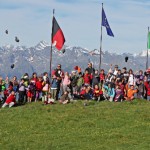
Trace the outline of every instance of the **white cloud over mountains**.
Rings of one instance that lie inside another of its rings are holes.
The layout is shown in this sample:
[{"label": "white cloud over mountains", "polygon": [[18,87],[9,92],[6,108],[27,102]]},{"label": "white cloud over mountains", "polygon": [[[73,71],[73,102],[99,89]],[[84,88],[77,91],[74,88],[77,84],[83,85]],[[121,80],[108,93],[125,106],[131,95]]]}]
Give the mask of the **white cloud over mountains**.
[{"label": "white cloud over mountains", "polygon": [[[34,45],[40,41],[43,40],[50,42],[51,30],[52,8],[56,8],[55,15],[57,20],[65,35],[67,45],[85,47],[89,49],[98,49],[100,45],[101,3],[104,2],[104,9],[111,28],[115,36],[114,38],[107,36],[105,29],[103,27],[103,49],[108,50],[112,52],[129,52],[138,53],[146,48],[147,38],[147,27],[150,26],[150,18],[149,20],[150,13],[149,9],[150,5],[150,0],[105,0],[101,1],[97,0],[75,0],[77,1],[69,0],[6,0],[0,0],[0,16],[1,20],[0,31],[0,46],[8,43],[17,45],[16,44],[13,37],[18,36],[20,39],[20,45],[25,45],[30,46]],[[9,29],[9,35],[5,35],[4,30]]]}]

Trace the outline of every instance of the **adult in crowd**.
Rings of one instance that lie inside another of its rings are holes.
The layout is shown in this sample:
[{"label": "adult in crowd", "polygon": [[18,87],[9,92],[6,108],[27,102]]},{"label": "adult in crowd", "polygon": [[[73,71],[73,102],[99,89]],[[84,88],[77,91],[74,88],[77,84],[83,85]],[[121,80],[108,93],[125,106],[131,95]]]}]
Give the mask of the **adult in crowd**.
[{"label": "adult in crowd", "polygon": [[[59,96],[60,89],[62,80],[64,77],[64,72],[61,67],[61,64],[58,64],[56,70],[55,68],[52,72],[52,77],[57,79],[57,87],[56,100],[58,100]],[[55,75],[55,76],[54,77],[54,75]]]}]

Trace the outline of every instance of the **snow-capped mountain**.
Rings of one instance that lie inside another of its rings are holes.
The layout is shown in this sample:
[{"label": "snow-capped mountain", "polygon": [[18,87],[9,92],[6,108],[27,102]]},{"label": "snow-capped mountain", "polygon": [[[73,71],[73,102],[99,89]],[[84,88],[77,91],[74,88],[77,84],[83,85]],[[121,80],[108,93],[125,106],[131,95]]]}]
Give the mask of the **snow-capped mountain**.
[{"label": "snow-capped mountain", "polygon": [[[146,51],[141,51],[143,52],[139,53],[139,56],[144,57],[148,56],[147,55],[147,50],[144,50]],[[148,54],[150,57],[150,50],[148,50]]]},{"label": "snow-capped mountain", "polygon": [[[38,72],[36,73],[40,74],[46,71],[49,72],[50,60],[50,44],[44,41],[41,41],[35,46],[28,48],[24,46],[18,46],[16,47],[12,45],[7,45],[0,47],[0,75],[7,76],[12,76],[16,75],[20,78],[26,71],[30,75],[34,72]],[[61,53],[63,52],[56,50],[53,46],[53,51],[52,68],[54,69],[57,65],[58,63],[62,64],[62,69],[65,71],[69,71],[69,72],[73,70],[74,66],[79,66],[82,68],[82,72],[87,66],[88,62],[92,62],[94,66],[94,68],[98,69],[99,67],[99,50],[95,49],[96,50],[91,51],[85,48],[79,47],[74,47],[64,46],[65,50],[65,53]],[[120,68],[124,67],[131,68],[135,70],[139,70],[140,69],[144,70],[145,68],[146,57],[145,52],[136,55],[132,54],[126,53],[121,54],[111,53],[107,51],[103,51],[102,54],[102,69],[103,67],[106,71],[109,69],[110,65],[111,64],[115,65],[118,64]],[[124,57],[128,56],[129,58],[128,62],[126,63]],[[11,69],[11,64],[15,65],[14,69]]]}]

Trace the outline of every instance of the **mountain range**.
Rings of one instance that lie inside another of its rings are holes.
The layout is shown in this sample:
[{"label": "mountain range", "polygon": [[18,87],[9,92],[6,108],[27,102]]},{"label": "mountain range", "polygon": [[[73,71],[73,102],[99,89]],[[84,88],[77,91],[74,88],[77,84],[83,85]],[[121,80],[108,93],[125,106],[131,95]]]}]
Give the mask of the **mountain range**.
[{"label": "mountain range", "polygon": [[[19,46],[7,45],[0,47],[0,75],[5,76],[12,76],[17,75],[15,76],[21,77],[26,71],[30,75],[34,72],[38,72],[36,73],[40,74],[44,72],[49,72],[50,60],[50,45],[44,41],[41,41],[35,46],[27,48],[26,46]],[[58,51],[53,46],[52,68],[54,69],[59,63],[62,64],[62,69],[65,71],[72,71],[75,66],[79,66],[82,68],[82,72],[87,66],[88,62],[92,62],[94,67],[94,68],[98,69],[99,65],[99,50],[93,50],[91,51],[85,48],[79,47],[74,46],[74,47],[65,46],[65,53],[62,53],[62,51]],[[131,68],[134,70],[141,70],[139,69],[145,70],[146,56],[146,51],[144,51],[138,54],[122,53],[123,54],[111,53],[108,51],[104,51],[102,55],[102,67],[106,70],[110,69],[110,64],[115,65],[117,64],[120,68],[121,69],[124,67]],[[125,57],[129,57],[128,62],[125,62]],[[13,64],[14,64],[14,68],[9,67]],[[150,56],[150,51],[149,54]]]}]

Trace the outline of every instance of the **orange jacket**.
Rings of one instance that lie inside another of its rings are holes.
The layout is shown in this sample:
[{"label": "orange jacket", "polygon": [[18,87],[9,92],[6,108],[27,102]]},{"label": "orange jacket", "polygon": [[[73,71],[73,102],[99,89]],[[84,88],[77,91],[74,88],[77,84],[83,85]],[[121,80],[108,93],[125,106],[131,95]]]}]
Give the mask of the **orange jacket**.
[{"label": "orange jacket", "polygon": [[135,90],[133,90],[129,88],[127,91],[127,97],[132,98],[130,97],[134,96],[135,93],[137,93],[137,89]]}]

